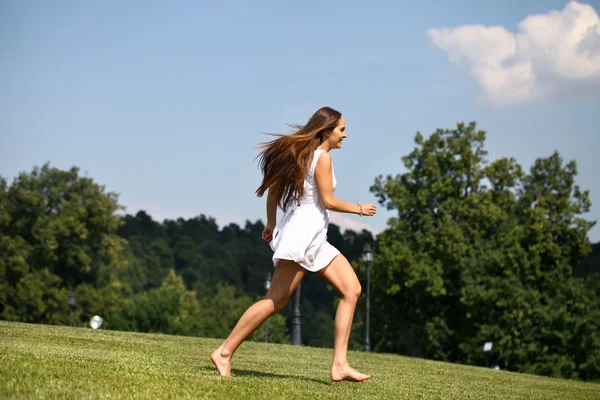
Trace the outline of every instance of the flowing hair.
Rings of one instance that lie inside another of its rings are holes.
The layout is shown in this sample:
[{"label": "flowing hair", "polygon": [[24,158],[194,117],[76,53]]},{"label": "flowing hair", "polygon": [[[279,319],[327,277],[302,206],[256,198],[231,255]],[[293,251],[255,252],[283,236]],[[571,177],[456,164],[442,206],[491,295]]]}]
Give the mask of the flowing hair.
[{"label": "flowing hair", "polygon": [[291,125],[298,130],[288,135],[273,133],[268,135],[279,137],[269,142],[261,143],[258,147],[263,149],[257,157],[259,161],[259,167],[263,175],[262,183],[256,191],[257,196],[261,198],[268,189],[274,191],[277,203],[285,212],[291,200],[298,199],[304,195],[304,180],[316,149],[323,141],[324,135],[336,127],[342,115],[341,113],[329,107],[323,107],[315,112],[305,126]]}]

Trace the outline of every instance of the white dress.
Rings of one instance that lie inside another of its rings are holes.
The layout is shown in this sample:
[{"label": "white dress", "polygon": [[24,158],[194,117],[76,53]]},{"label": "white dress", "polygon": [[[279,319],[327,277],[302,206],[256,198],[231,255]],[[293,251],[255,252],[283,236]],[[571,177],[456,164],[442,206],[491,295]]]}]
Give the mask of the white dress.
[{"label": "white dress", "polygon": [[[327,241],[327,231],[329,223],[329,211],[322,206],[314,175],[314,171],[319,157],[325,150],[316,150],[310,167],[304,181],[304,195],[299,201],[293,200],[281,220],[274,229],[273,238],[269,246],[274,250],[273,263],[275,268],[281,259],[292,260],[311,272],[315,272],[327,266],[340,252]],[[332,170],[333,188],[335,189],[337,182]]]}]

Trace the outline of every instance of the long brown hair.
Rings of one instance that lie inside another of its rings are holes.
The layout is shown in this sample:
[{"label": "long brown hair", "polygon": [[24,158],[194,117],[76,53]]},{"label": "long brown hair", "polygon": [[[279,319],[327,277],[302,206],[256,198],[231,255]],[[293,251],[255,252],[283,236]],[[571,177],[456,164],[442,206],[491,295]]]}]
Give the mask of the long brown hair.
[{"label": "long brown hair", "polygon": [[292,125],[297,131],[288,135],[273,133],[269,134],[278,138],[258,146],[263,149],[257,157],[259,161],[259,166],[263,175],[262,183],[256,191],[257,197],[262,197],[267,189],[275,191],[275,196],[280,207],[285,211],[291,200],[301,198],[304,193],[304,180],[315,150],[323,140],[326,133],[333,130],[337,125],[342,115],[341,113],[329,107],[323,107],[316,111],[304,126]]}]

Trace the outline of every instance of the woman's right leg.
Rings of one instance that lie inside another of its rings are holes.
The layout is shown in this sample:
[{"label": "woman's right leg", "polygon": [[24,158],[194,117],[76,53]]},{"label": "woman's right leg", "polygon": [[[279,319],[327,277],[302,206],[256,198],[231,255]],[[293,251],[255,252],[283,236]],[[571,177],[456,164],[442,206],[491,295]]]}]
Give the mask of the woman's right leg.
[{"label": "woman's right leg", "polygon": [[280,260],[275,270],[271,285],[264,299],[257,302],[247,309],[238,322],[228,337],[221,346],[212,353],[211,358],[221,376],[231,376],[230,365],[230,361],[233,354],[243,341],[269,317],[281,311],[305,274],[305,270],[295,262],[288,260]]}]

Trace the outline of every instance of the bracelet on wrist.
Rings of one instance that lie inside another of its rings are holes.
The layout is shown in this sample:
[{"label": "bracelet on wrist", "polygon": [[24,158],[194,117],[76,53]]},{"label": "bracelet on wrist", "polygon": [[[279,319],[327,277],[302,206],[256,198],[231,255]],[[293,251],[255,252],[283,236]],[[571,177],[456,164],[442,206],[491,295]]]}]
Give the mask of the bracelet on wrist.
[{"label": "bracelet on wrist", "polygon": [[360,215],[362,218],[363,214],[362,204],[361,206],[361,204],[357,202],[358,207],[359,205],[360,211]]}]

